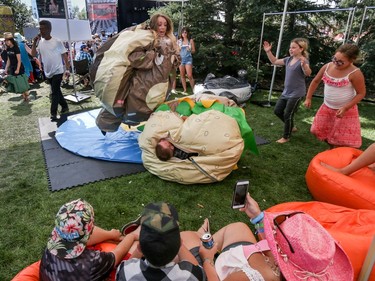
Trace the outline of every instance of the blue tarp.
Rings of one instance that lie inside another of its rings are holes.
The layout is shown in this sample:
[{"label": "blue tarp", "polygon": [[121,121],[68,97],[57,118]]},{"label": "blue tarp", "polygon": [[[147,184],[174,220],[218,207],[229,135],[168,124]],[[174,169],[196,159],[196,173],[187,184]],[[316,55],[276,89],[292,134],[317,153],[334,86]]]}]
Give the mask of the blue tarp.
[{"label": "blue tarp", "polygon": [[89,157],[109,161],[133,163],[142,163],[141,154],[141,149],[139,148],[138,141],[139,131],[126,131],[120,127],[117,132],[107,133],[105,137],[96,125],[95,120],[100,110],[99,108],[91,111],[69,116],[67,121],[65,122],[57,129],[55,137],[58,142],[62,147],[71,152],[84,157]]}]

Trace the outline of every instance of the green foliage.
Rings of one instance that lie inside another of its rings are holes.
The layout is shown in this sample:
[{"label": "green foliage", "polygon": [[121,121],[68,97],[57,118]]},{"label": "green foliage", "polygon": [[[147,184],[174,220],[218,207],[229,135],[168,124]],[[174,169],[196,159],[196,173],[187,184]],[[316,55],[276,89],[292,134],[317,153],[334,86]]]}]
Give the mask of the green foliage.
[{"label": "green foliage", "polygon": [[23,33],[23,28],[29,24],[34,24],[34,22],[32,18],[32,13],[30,9],[23,3],[19,0],[0,0],[0,4],[3,4],[12,8],[14,20],[17,32]]},{"label": "green foliage", "polygon": [[[246,69],[248,73],[248,80],[253,81],[259,76],[259,83],[266,87],[271,79],[273,69],[262,49],[260,39],[264,12],[268,14],[284,11],[284,0],[274,1],[270,0],[260,1],[236,0],[211,0],[207,1],[191,0],[186,2],[183,11],[184,25],[190,26],[196,45],[197,52],[194,56],[194,74],[197,80],[203,80],[208,73],[213,73],[217,76],[235,75],[239,69]],[[335,50],[342,43],[334,41],[332,37],[341,32],[345,32],[349,11],[343,11],[312,13],[303,13],[302,11],[313,11],[321,9],[329,9],[331,4],[335,3],[337,8],[356,7],[350,38],[359,31],[364,7],[374,5],[375,0],[357,1],[326,1],[325,5],[318,5],[311,1],[301,0],[288,1],[288,12],[301,11],[301,13],[289,13],[286,17],[279,57],[288,55],[289,44],[293,38],[302,37],[309,39],[310,45],[310,63],[313,71],[313,75],[317,73],[321,66],[330,60]],[[282,16],[281,14],[265,15],[263,40],[273,42],[273,52],[276,53]],[[360,44],[364,57],[369,58],[373,57],[372,43],[374,39],[373,16],[375,10],[368,10],[368,16],[364,22],[364,36],[360,39]],[[373,69],[375,69],[375,61],[373,59],[361,67],[365,75],[368,86],[368,92],[375,92]],[[174,21],[181,22],[181,7],[173,3],[174,7],[170,12],[175,14]],[[279,69],[276,76],[276,82],[281,89],[284,75]],[[258,55],[260,54],[259,69],[257,74]]]}]

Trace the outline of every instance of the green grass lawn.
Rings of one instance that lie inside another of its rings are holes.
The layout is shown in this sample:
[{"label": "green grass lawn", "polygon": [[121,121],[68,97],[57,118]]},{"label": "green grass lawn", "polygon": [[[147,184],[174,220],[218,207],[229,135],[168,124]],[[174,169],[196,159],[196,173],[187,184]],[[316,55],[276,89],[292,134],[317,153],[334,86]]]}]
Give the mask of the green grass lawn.
[{"label": "green grass lawn", "polygon": [[[147,172],[129,176],[93,183],[67,190],[52,193],[48,189],[48,183],[39,135],[38,118],[49,116],[48,87],[42,82],[42,88],[34,89],[35,100],[28,104],[23,103],[19,95],[7,93],[0,94],[0,207],[0,280],[11,280],[17,272],[40,258],[48,237],[53,227],[55,215],[62,204],[80,197],[85,199],[94,206],[97,224],[105,228],[119,228],[126,222],[136,217],[144,205],[152,201],[169,201],[179,209],[182,230],[197,229],[205,217],[210,218],[212,231],[216,231],[226,224],[235,221],[247,222],[246,216],[238,211],[233,211],[230,207],[233,185],[237,179],[250,179],[250,192],[263,209],[278,203],[292,201],[308,201],[312,199],[305,182],[304,176],[310,160],[318,153],[328,148],[326,144],[318,141],[309,131],[314,114],[322,102],[322,98],[314,98],[312,110],[301,106],[296,116],[296,125],[298,129],[289,143],[283,144],[274,143],[282,134],[282,124],[273,113],[272,108],[265,108],[248,103],[245,109],[248,121],[256,134],[270,141],[270,144],[259,146],[260,156],[255,156],[248,152],[238,163],[239,170],[233,171],[223,182],[212,184],[187,186],[161,180]],[[359,105],[362,125],[363,149],[375,141],[375,104],[362,103]],[[70,111],[79,111],[100,106],[99,101],[93,96],[90,101],[79,104],[70,104]],[[267,94],[258,91],[254,98],[267,100]]]}]

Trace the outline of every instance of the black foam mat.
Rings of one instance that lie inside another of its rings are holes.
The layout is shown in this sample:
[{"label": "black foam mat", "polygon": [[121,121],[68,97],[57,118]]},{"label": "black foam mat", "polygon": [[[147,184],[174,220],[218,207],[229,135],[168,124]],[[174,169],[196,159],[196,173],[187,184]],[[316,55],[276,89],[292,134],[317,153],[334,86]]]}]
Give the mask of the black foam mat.
[{"label": "black foam mat", "polygon": [[49,118],[39,118],[39,127],[41,139],[42,149],[44,155],[46,167],[48,175],[49,189],[51,191],[56,191],[74,187],[98,181],[146,171],[142,164],[124,163],[105,161],[92,158],[88,158],[77,155],[70,152],[61,147],[54,137],[57,127],[61,123],[51,122]]},{"label": "black foam mat", "polygon": [[254,134],[256,143],[258,145],[263,145],[271,143],[267,140],[261,137]]}]

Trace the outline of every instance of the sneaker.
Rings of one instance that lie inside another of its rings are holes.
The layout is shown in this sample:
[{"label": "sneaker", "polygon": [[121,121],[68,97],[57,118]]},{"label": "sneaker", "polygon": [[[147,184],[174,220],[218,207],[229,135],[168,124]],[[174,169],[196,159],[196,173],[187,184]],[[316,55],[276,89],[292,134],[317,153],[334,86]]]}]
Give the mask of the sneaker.
[{"label": "sneaker", "polygon": [[50,119],[52,123],[53,122],[57,122],[59,120],[56,115],[51,115]]},{"label": "sneaker", "polygon": [[177,94],[176,90],[174,89],[172,89],[171,92],[171,94]]},{"label": "sneaker", "polygon": [[139,216],[138,218],[133,221],[130,222],[126,224],[122,227],[120,231],[122,235],[126,235],[136,230],[138,227],[140,225],[142,216]]},{"label": "sneaker", "polygon": [[190,95],[188,93],[184,91],[185,92],[181,92],[181,94],[187,96],[185,95]]}]

